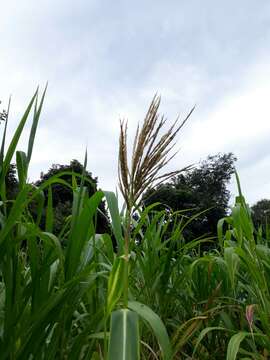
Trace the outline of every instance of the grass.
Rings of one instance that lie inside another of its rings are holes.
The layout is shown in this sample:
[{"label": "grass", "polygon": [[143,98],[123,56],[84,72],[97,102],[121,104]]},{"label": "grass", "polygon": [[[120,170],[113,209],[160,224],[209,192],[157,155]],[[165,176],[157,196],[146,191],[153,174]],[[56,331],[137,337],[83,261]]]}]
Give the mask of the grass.
[{"label": "grass", "polygon": [[[177,122],[161,136],[165,118],[158,118],[159,98],[154,98],[141,129],[136,133],[131,161],[127,159],[127,126],[121,122],[119,148],[119,173],[120,187],[126,203],[126,210],[120,214],[115,193],[100,191],[89,197],[84,182],[84,175],[72,174],[73,208],[65,226],[58,236],[52,233],[54,218],[51,187],[54,182],[69,186],[58,174],[36,188],[27,182],[27,175],[32,153],[36,131],[44,100],[45,90],[39,103],[37,90],[21,119],[10,143],[5,145],[5,136],[8,123],[8,113],[5,119],[0,156],[0,359],[166,359],[268,359],[270,355],[270,258],[269,239],[255,229],[238,181],[239,193],[231,214],[217,223],[217,249],[201,254],[199,245],[206,239],[196,239],[186,244],[182,234],[188,223],[179,213],[169,214],[163,211],[155,211],[155,204],[142,210],[140,206],[140,196],[147,186],[165,179],[172,174],[159,175],[169,159],[173,143],[184,122]],[[110,234],[96,234],[96,220],[99,202],[105,197],[109,209],[113,233],[118,245],[115,254]],[[19,181],[19,193],[12,202],[6,198],[5,178],[11,161],[15,156]],[[26,151],[17,151],[17,145],[25,125],[32,114],[32,126]],[[47,216],[45,230],[38,226],[43,213]],[[34,220],[29,209],[34,201],[38,213]],[[48,189],[48,203],[44,204],[44,189]],[[67,247],[61,247],[62,238],[67,239]],[[137,220],[132,216],[135,210],[139,215]],[[83,180],[77,185],[79,177]]]}]

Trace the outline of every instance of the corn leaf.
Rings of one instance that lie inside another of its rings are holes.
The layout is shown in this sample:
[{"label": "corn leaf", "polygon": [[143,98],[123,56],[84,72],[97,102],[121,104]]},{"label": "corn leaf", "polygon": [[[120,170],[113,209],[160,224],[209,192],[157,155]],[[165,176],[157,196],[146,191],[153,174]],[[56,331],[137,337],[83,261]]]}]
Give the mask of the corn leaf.
[{"label": "corn leaf", "polygon": [[136,360],[140,359],[140,349],[139,328],[139,324],[138,317],[137,313],[128,309],[120,309],[112,313],[111,319],[110,334],[109,345],[108,360]]},{"label": "corn leaf", "polygon": [[166,360],[171,359],[172,353],[171,345],[167,331],[160,317],[147,306],[135,301],[131,301],[127,304],[129,308],[137,313],[150,327],[155,335],[160,347],[162,354],[162,358]]}]

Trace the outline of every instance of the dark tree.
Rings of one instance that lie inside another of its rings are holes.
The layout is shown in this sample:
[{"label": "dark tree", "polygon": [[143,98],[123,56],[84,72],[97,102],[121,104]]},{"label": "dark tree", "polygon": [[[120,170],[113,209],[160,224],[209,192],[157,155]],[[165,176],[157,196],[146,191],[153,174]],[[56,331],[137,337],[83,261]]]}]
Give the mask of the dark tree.
[{"label": "dark tree", "polygon": [[[54,226],[54,230],[57,234],[61,230],[64,223],[66,217],[71,214],[72,208],[73,194],[71,189],[66,186],[62,184],[53,184],[52,187],[53,203],[55,223]],[[80,162],[76,160],[72,160],[69,165],[63,165],[55,164],[51,167],[47,173],[41,173],[41,177],[34,185],[39,186],[47,180],[53,176],[59,174],[63,172],[71,172],[82,175],[83,171],[83,166]],[[87,188],[89,196],[93,195],[97,190],[97,178],[92,176],[91,172],[86,171],[85,175],[88,181],[85,181],[84,184]],[[97,233],[104,233],[109,231],[109,224],[105,216],[99,213],[98,212],[97,219]],[[72,183],[72,174],[65,174],[60,177],[71,185]],[[102,213],[106,215],[105,203],[103,202],[98,206]],[[79,186],[81,182],[81,179],[78,176],[76,179]],[[45,190],[46,201],[48,196],[48,191]]]},{"label": "dark tree", "polygon": [[270,225],[270,200],[268,199],[262,199],[256,203],[251,207],[251,211],[252,219],[256,229],[257,229],[261,226],[263,230],[264,233],[266,224]]},{"label": "dark tree", "polygon": [[160,208],[166,207],[174,211],[183,210],[189,210],[184,214],[189,217],[204,210],[208,210],[199,216],[196,220],[192,222],[184,234],[187,240],[193,239],[206,234],[215,235],[218,220],[227,215],[228,203],[230,196],[227,185],[234,171],[234,164],[236,159],[232,153],[220,154],[210,156],[197,167],[194,167],[178,176],[168,183],[160,185],[156,188],[148,190],[143,197],[143,202],[146,207],[155,202],[161,202]]}]

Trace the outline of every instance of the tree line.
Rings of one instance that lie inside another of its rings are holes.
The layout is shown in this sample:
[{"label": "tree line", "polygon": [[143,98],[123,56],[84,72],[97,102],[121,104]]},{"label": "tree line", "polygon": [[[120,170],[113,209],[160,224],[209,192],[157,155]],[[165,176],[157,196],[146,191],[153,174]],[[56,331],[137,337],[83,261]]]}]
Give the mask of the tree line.
[{"label": "tree line", "polygon": [[[228,189],[228,184],[234,172],[236,157],[231,153],[210,155],[197,165],[190,168],[171,180],[149,189],[143,194],[142,201],[142,207],[146,207],[157,202],[156,210],[160,210],[165,209],[169,212],[177,212],[186,219],[194,218],[185,229],[183,233],[187,241],[204,236],[216,236],[217,221],[228,214],[229,208],[230,193]],[[52,194],[54,214],[54,230],[57,235],[60,232],[67,218],[71,214],[72,200],[73,195],[71,189],[64,185],[58,183],[52,185]],[[83,166],[78,160],[74,159],[67,165],[54,164],[49,168],[47,172],[42,172],[39,179],[32,184],[35,186],[40,186],[47,180],[55,175],[63,173],[61,178],[71,185],[72,177],[71,173],[83,174]],[[255,227],[261,227],[261,231],[265,232],[267,228],[268,220],[270,216],[270,200],[266,199],[262,199],[251,207],[252,216]],[[9,199],[15,199],[18,189],[18,181],[16,173],[16,166],[12,163],[6,178],[7,195]],[[110,232],[110,222],[106,210],[105,202],[102,202],[99,207],[100,210],[97,217],[97,233],[105,233]],[[85,175],[88,180],[85,185],[90,196],[94,194],[98,189],[98,178],[93,176],[91,172],[86,171]],[[48,190],[44,190],[45,202],[48,202]],[[35,204],[31,204],[32,215],[35,216]],[[45,226],[43,217],[41,220],[41,226]],[[80,185],[80,177],[77,184]]]}]

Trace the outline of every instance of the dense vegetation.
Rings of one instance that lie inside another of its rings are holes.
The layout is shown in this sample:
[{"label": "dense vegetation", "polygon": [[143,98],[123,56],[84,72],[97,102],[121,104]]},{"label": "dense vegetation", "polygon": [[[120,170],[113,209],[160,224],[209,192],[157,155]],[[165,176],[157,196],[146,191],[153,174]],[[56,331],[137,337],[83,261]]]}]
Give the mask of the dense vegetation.
[{"label": "dense vegetation", "polygon": [[144,194],[142,200],[145,207],[157,202],[160,203],[156,209],[167,209],[174,212],[181,211],[189,218],[196,214],[196,218],[191,222],[185,232],[185,238],[187,241],[203,236],[211,236],[216,235],[216,228],[218,220],[226,216],[228,212],[228,206],[230,195],[227,186],[234,171],[234,164],[236,159],[231,152],[227,154],[218,154],[214,156],[210,156],[197,166],[193,166],[170,180],[169,182],[160,184],[158,187],[148,189]]},{"label": "dense vegetation", "polygon": [[[72,172],[81,175],[84,173],[84,178],[88,180],[84,184],[87,190],[89,196],[94,195],[97,190],[97,184],[98,180],[97,177],[93,178],[92,173],[88,172],[78,160],[74,159],[67,165],[53,164],[49,170],[45,173],[42,172],[39,180],[34,183],[38,188],[47,181],[57,175],[66,182],[72,185]],[[73,193],[71,188],[59,183],[55,183],[51,185],[53,205],[54,219],[53,233],[59,234],[63,227],[66,218],[71,214],[72,210]],[[100,211],[98,211],[97,215],[96,232],[102,234],[110,231],[108,217],[105,208],[105,204],[102,200],[98,207]],[[44,188],[45,202],[48,203],[48,190]],[[78,178],[77,182],[79,187],[81,182],[81,178]],[[45,219],[43,217],[43,224]]]},{"label": "dense vegetation", "polygon": [[[121,214],[118,209],[117,198],[112,192],[96,191],[91,195],[87,184],[92,183],[86,172],[86,159],[81,172],[67,171],[68,178],[63,177],[63,172],[54,174],[37,185],[27,183],[27,174],[45,92],[39,104],[37,91],[29,104],[5,152],[5,137],[9,112],[5,117],[0,157],[0,349],[1,359],[220,359],[268,359],[270,352],[270,254],[268,233],[254,227],[250,211],[238,185],[239,194],[230,214],[217,222],[217,248],[203,253],[200,246],[207,240],[203,238],[186,241],[183,234],[193,220],[180,213],[159,208],[159,203],[141,207],[140,202],[143,193],[158,182],[179,176],[180,172],[159,175],[167,161],[170,147],[183,123],[176,123],[161,137],[160,133],[165,121],[157,116],[159,97],[153,100],[141,129],[137,130],[131,163],[127,158],[127,127],[121,122],[119,149],[119,180],[126,207]],[[54,232],[55,212],[53,189],[57,183],[72,191],[71,210],[60,231]],[[106,199],[113,235],[117,243],[117,253],[113,249],[111,233],[99,234],[96,229],[98,215],[102,210],[99,206]],[[14,154],[18,175],[18,190],[14,199],[7,195],[7,177]],[[32,111],[33,116],[27,152],[15,151],[24,126]],[[62,239],[67,240],[64,247]]]}]

